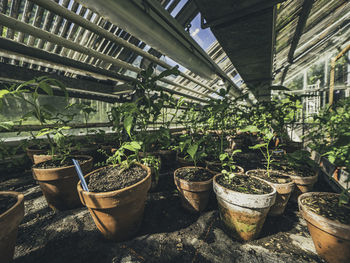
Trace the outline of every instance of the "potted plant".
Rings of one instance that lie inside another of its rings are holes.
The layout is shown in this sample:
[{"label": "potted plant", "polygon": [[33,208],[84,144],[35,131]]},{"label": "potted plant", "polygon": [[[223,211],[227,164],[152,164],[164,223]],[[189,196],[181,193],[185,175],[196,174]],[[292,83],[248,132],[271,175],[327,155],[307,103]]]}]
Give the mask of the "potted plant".
[{"label": "potted plant", "polygon": [[0,248],[1,262],[6,263],[12,262],[15,246],[17,236],[18,226],[22,220],[24,216],[24,195],[20,193],[12,191],[0,191]]},{"label": "potted plant", "polygon": [[212,188],[212,179],[213,175],[208,169],[201,167],[197,167],[197,161],[205,156],[204,150],[199,150],[201,143],[205,140],[201,139],[201,140],[192,142],[187,149],[187,153],[194,164],[194,166],[187,166],[179,168],[174,171],[174,181],[177,188],[180,193],[182,204],[184,208],[191,212],[199,212],[203,211],[206,207],[208,202],[210,193]]},{"label": "potted plant", "polygon": [[[51,154],[50,159],[34,165],[32,169],[34,179],[38,182],[45,197],[50,207],[55,210],[65,210],[75,208],[81,205],[78,194],[76,190],[76,184],[78,181],[78,177],[73,163],[72,162],[71,145],[67,141],[67,136],[62,132],[70,127],[60,127],[58,128],[45,128],[39,132],[38,136],[45,135],[51,135],[52,139]],[[93,163],[93,157],[82,155],[78,155],[74,156],[79,162],[84,173],[91,171]]]},{"label": "potted plant", "polygon": [[262,180],[256,177],[252,177],[241,174],[237,174],[226,172],[225,173],[216,175],[213,180],[213,188],[218,202],[220,217],[230,235],[238,240],[248,241],[257,238],[265,221],[266,217],[271,206],[274,204],[276,196],[276,189]]},{"label": "potted plant", "polygon": [[[151,169],[135,161],[138,157],[138,152],[141,148],[140,142],[134,141],[123,143],[121,147],[106,161],[113,164],[112,165],[98,169],[86,175],[85,178],[87,182],[88,189],[83,190],[80,181],[77,185],[77,187],[82,204],[88,208],[93,219],[97,227],[104,236],[108,239],[119,241],[125,240],[131,237],[137,232],[143,217],[143,213],[148,191],[151,185]],[[127,150],[133,152],[132,156],[125,154]]]},{"label": "potted plant", "polygon": [[296,186],[292,194],[291,199],[297,201],[300,194],[312,191],[314,184],[317,182],[318,178],[319,169],[314,161],[310,157],[310,153],[305,150],[298,150],[291,153],[287,153],[284,158],[285,161],[281,160],[278,166],[277,164],[277,169],[282,170],[287,173],[294,182]]},{"label": "potted plant", "polygon": [[341,194],[320,192],[311,192],[300,195],[298,199],[299,209],[303,217],[306,221],[310,233],[317,252],[319,256],[328,262],[341,263],[348,262],[350,258],[350,213],[348,189]]},{"label": "potted plant", "polygon": [[239,173],[244,174],[244,169],[240,166],[236,165],[236,164],[233,157],[236,153],[240,153],[242,151],[238,149],[235,150],[231,152],[227,152],[220,154],[219,159],[220,159],[220,163],[215,163],[207,161],[206,162],[206,168],[210,171],[215,174],[222,173],[222,170],[230,170],[231,173]]},{"label": "potted plant", "polygon": [[[263,136],[264,143],[257,144],[250,149],[259,149],[264,157],[266,161],[266,170],[260,169],[250,170],[246,172],[247,175],[252,176],[258,177],[264,180],[268,183],[275,187],[277,192],[275,204],[270,209],[269,215],[276,216],[283,214],[284,211],[291,194],[294,188],[294,183],[288,175],[277,170],[273,170],[270,168],[272,161],[272,156],[273,152],[269,148],[272,139],[274,135],[268,131],[264,131]],[[261,131],[255,126],[250,126],[246,128],[251,131]]]}]

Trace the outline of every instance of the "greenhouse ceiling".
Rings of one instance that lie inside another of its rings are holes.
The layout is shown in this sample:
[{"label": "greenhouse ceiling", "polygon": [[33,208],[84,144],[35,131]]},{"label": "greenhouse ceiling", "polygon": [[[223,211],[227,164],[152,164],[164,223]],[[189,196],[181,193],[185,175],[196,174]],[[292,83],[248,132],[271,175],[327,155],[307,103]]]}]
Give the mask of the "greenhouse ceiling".
[{"label": "greenhouse ceiling", "polygon": [[152,63],[161,71],[179,64],[181,72],[179,76],[162,80],[159,85],[169,92],[200,104],[218,96],[221,87],[231,87],[231,96],[236,97],[248,94],[247,103],[251,103],[258,99],[265,99],[270,97],[272,82],[280,84],[298,68],[305,66],[322,52],[341,45],[349,41],[349,29],[350,3],[345,0],[269,0],[239,0],[235,1],[221,0],[109,0],[102,1],[86,0],[0,0],[0,80],[4,82],[25,81],[37,76],[48,75],[57,78],[67,85],[72,96],[102,100],[110,102],[129,100],[133,87],[127,83],[132,82],[140,71]]}]

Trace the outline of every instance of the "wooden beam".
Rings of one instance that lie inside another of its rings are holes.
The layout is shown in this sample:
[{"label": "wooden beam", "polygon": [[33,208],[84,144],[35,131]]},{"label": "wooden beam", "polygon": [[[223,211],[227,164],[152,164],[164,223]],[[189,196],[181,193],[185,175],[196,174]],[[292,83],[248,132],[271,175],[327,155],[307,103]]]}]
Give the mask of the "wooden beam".
[{"label": "wooden beam", "polygon": [[[288,63],[291,64],[294,62],[294,54],[299,42],[301,36],[305,27],[308,18],[312,8],[314,1],[315,0],[304,0],[301,12],[300,13],[298,23],[296,27],[294,35],[291,43],[290,48],[287,59]],[[289,66],[288,66],[284,68],[284,71],[281,80],[281,85],[283,85],[286,76],[289,69]]]}]

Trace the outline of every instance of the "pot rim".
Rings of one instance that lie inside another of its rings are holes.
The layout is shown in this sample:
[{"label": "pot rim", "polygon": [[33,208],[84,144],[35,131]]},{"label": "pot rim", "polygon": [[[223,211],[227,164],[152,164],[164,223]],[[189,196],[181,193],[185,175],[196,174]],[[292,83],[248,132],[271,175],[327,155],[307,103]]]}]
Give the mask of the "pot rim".
[{"label": "pot rim", "polygon": [[[257,196],[266,197],[271,195],[276,194],[276,190],[275,187],[272,186],[262,179],[255,177],[254,178],[261,181],[266,184],[268,184],[268,186],[272,188],[272,192],[265,194],[249,194],[236,191],[229,189],[224,186],[223,186],[217,182],[217,177],[223,174],[221,173],[216,175],[213,178],[213,182],[226,190],[233,193],[238,193],[243,195],[244,196],[250,197]],[[237,175],[246,176],[248,177],[248,175],[244,174],[234,173]]]},{"label": "pot rim", "polygon": [[[299,209],[304,219],[309,223],[320,229],[325,232],[350,241],[350,226],[334,220],[329,219],[314,212],[310,210],[304,205],[300,202],[303,198],[314,195],[315,196],[322,194],[323,195],[333,195],[338,196],[341,194],[326,192],[306,192],[308,193],[301,194],[298,198],[298,203]],[[331,229],[330,227],[335,228]]]},{"label": "pot rim", "polygon": [[[82,195],[87,196],[106,197],[111,197],[122,192],[127,191],[143,183],[150,178],[151,178],[151,170],[149,167],[137,162],[135,164],[139,166],[147,171],[147,173],[146,177],[132,185],[125,187],[121,189],[105,192],[95,192],[82,190],[81,181],[79,180],[77,184],[77,189]],[[92,173],[104,169],[108,167],[117,167],[120,165],[119,164],[115,166],[111,165],[99,168],[90,172],[83,177],[85,178],[89,177]]]},{"label": "pot rim", "polygon": [[[67,169],[74,168],[74,164],[72,165],[63,167],[49,168],[36,168],[32,167],[32,170],[40,170],[51,171],[49,172],[54,171]],[[93,161],[93,157],[92,157],[88,155],[73,155],[73,157],[88,157],[87,162]],[[45,162],[52,161],[50,160],[46,160],[48,161],[44,161],[43,163]]]},{"label": "pot rim", "polygon": [[[208,169],[203,167],[189,166],[185,166],[183,167],[177,168],[174,172],[174,177],[179,180],[187,183],[191,183],[202,184],[204,185],[209,183],[213,180],[214,176],[214,174],[213,172]],[[196,168],[206,170],[210,172],[213,176],[211,179],[204,181],[188,181],[184,179],[179,178],[177,175],[178,171],[182,169],[186,169],[184,168]]]},{"label": "pot rim", "polygon": [[282,175],[282,176],[287,177],[291,179],[291,182],[281,183],[270,182],[270,181],[264,179],[254,175],[250,175],[249,172],[252,171],[266,171],[263,169],[251,169],[253,170],[249,170],[244,173],[248,176],[250,176],[255,177],[261,179],[265,181],[269,184],[283,185],[289,186],[290,185],[294,185],[294,182],[287,173],[281,172],[277,170],[270,170],[273,172],[277,172]]},{"label": "pot rim", "polygon": [[22,203],[24,199],[24,195],[22,193],[14,191],[0,191],[0,196],[2,195],[7,196],[11,196],[17,198],[17,200],[15,204],[7,210],[4,213],[0,214],[0,219],[4,218],[13,211]]}]

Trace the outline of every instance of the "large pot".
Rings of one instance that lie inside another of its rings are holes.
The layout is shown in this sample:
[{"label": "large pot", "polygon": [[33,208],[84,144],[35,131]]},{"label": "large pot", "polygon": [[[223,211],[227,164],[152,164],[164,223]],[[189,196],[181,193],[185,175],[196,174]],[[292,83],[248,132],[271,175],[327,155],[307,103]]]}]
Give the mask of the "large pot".
[{"label": "large pot", "polygon": [[[118,190],[106,192],[91,192],[83,191],[80,181],[77,185],[77,188],[82,204],[88,208],[93,219],[97,227],[104,236],[108,239],[119,241],[125,240],[133,236],[137,231],[141,223],[148,191],[151,185],[151,169],[141,164],[137,164],[147,171],[147,176],[143,179],[135,184],[125,188]],[[91,174],[105,168],[100,168],[86,175],[85,178],[88,178]]]},{"label": "large pot", "polygon": [[13,257],[17,235],[18,230],[18,226],[22,220],[24,216],[24,195],[20,193],[12,191],[1,191],[0,196],[10,196],[16,198],[17,202],[9,209],[0,215],[0,258],[2,263],[7,263],[11,262]]},{"label": "large pot", "polygon": [[[283,214],[288,202],[292,192],[294,188],[294,181],[282,183],[274,183],[269,181],[268,178],[259,178],[265,181],[276,189],[277,193],[276,196],[276,200],[273,206],[270,208],[269,215],[274,216],[278,216]],[[255,171],[262,172],[267,170],[257,169],[255,170],[251,170],[246,172],[247,176],[251,176]],[[274,170],[270,172],[278,173],[286,178],[290,179],[289,175]]]},{"label": "large pot", "polygon": [[177,188],[180,193],[182,205],[184,208],[191,212],[199,212],[203,211],[206,207],[208,203],[209,197],[212,190],[212,178],[206,181],[192,182],[182,179],[180,179],[177,175],[180,170],[188,168],[196,168],[204,171],[208,169],[201,167],[187,166],[189,167],[181,167],[174,171],[174,181]]},{"label": "large pot", "polygon": [[345,263],[350,261],[350,225],[346,225],[336,221],[327,218],[317,214],[309,210],[306,206],[302,204],[302,199],[308,197],[313,196],[317,199],[318,196],[323,195],[338,195],[340,194],[330,193],[313,192],[311,193],[305,193],[299,196],[298,201],[300,211],[303,217],[306,221],[310,233],[317,252],[320,257],[331,263]]},{"label": "large pot", "polygon": [[[76,190],[76,185],[79,180],[79,178],[76,172],[74,164],[66,167],[44,169],[42,168],[32,168],[33,175],[34,179],[38,182],[43,193],[46,199],[49,206],[50,207],[55,210],[66,210],[75,208],[81,206],[78,194]],[[91,171],[93,163],[93,158],[89,156],[80,156],[75,157],[84,157],[89,159],[80,165],[83,173],[85,174]]]},{"label": "large pot", "polygon": [[[213,187],[218,201],[220,217],[229,233],[233,237],[239,240],[248,241],[257,238],[265,221],[267,215],[271,206],[274,204],[276,196],[276,189],[272,187],[272,191],[270,193],[261,195],[241,193],[229,189],[221,185],[217,182],[217,178],[222,175],[220,173],[213,178]],[[267,184],[266,182],[258,178],[253,178]]]}]

